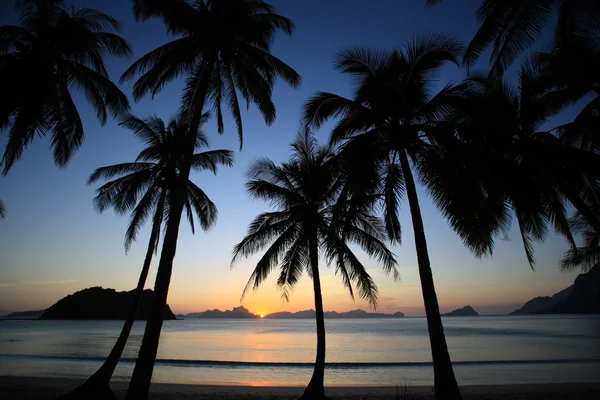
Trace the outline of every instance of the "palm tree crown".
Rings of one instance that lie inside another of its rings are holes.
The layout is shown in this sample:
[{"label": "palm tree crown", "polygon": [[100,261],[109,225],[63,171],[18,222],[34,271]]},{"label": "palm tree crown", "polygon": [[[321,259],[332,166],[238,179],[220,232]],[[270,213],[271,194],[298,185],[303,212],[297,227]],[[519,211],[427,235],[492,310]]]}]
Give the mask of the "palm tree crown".
[{"label": "palm tree crown", "polygon": [[[318,129],[327,119],[338,117],[337,123],[332,130],[330,139],[332,143],[343,142],[342,155],[349,160],[349,168],[353,169],[349,176],[359,190],[383,194],[385,221],[388,235],[395,242],[401,242],[401,227],[398,217],[398,204],[406,193],[405,182],[406,178],[401,166],[401,158],[407,156],[411,158],[418,171],[424,173],[424,182],[456,231],[476,254],[481,255],[491,251],[487,236],[472,235],[474,220],[465,225],[465,218],[470,218],[465,211],[476,204],[479,199],[476,187],[471,187],[471,196],[459,196],[458,182],[455,178],[456,191],[451,187],[441,188],[438,180],[426,179],[426,170],[421,167],[439,154],[434,151],[435,146],[451,139],[453,132],[443,128],[445,120],[457,106],[463,104],[469,93],[469,87],[466,83],[445,85],[437,94],[432,91],[432,79],[443,63],[448,62],[458,65],[462,47],[456,39],[443,33],[435,33],[425,36],[417,37],[406,46],[405,50],[380,51],[358,48],[351,48],[340,53],[335,65],[336,69],[353,76],[357,82],[352,100],[330,93],[320,92],[308,100],[304,108],[304,124]],[[436,170],[444,171],[448,166],[441,166]]]},{"label": "palm tree crown", "polygon": [[543,126],[551,116],[555,115],[560,109],[549,96],[547,78],[536,64],[525,63],[521,70],[518,88],[508,82],[484,76],[474,76],[469,79],[472,91],[463,116],[458,118],[459,134],[469,148],[469,152],[487,161],[471,172],[471,176],[477,175],[487,194],[487,201],[497,203],[496,211],[499,218],[505,221],[507,216],[514,213],[518,222],[527,257],[532,266],[534,262],[532,241],[545,239],[548,223],[575,246],[566,215],[565,201],[568,200],[597,226],[597,218],[589,209],[584,200],[593,188],[590,183],[596,180],[598,160],[592,153],[566,144],[549,131],[544,130]]},{"label": "palm tree crown", "polygon": [[126,41],[114,33],[120,29],[120,22],[94,9],[67,7],[62,0],[23,0],[16,3],[20,13],[19,26],[0,26],[0,83],[4,94],[0,114],[0,129],[10,127],[8,140],[2,160],[3,174],[7,173],[36,135],[52,134],[51,145],[56,165],[65,166],[84,139],[84,130],[78,109],[72,96],[72,90],[81,90],[95,109],[99,121],[104,125],[108,112],[117,117],[127,112],[129,107],[127,98],[109,78],[103,60],[106,55],[127,56],[131,51]]},{"label": "palm tree crown", "polygon": [[[154,209],[168,212],[172,187],[178,179],[179,169],[184,157],[185,149],[182,145],[182,137],[187,135],[188,126],[181,117],[171,119],[167,125],[159,117],[150,117],[143,120],[131,115],[120,124],[132,130],[147,146],[140,153],[135,162],[118,164],[99,168],[90,176],[89,183],[102,179],[110,179],[118,177],[100,187],[94,200],[95,207],[101,212],[108,207],[113,207],[117,213],[124,213],[132,209],[131,218],[125,238],[126,250],[135,241],[139,230]],[[203,230],[207,230],[216,222],[217,212],[216,206],[198,186],[188,179],[185,206],[186,213],[191,227],[194,233],[194,214],[197,218]],[[196,153],[192,157],[192,169],[197,170],[208,170],[216,174],[218,165],[233,166],[233,153],[228,150],[212,150]],[[205,133],[199,132],[196,137],[196,150],[209,146]],[[154,221],[163,221],[163,214],[154,217]]]},{"label": "palm tree crown", "polygon": [[[582,37],[592,37],[597,35],[600,24],[600,4],[596,1],[578,0],[482,0],[481,5],[476,12],[479,28],[466,50],[464,58],[464,64],[469,67],[475,63],[487,48],[492,47],[490,59],[491,67],[490,75],[500,76],[515,60],[521,54],[533,44],[554,14],[558,15],[557,21],[553,38],[553,46],[560,46]],[[432,6],[444,0],[427,0],[426,5]]]},{"label": "palm tree crown", "polygon": [[269,246],[252,273],[244,292],[251,288],[257,289],[273,269],[279,266],[280,272],[277,284],[283,291],[283,298],[288,300],[289,293],[305,270],[312,276],[309,254],[310,235],[316,235],[319,248],[323,251],[329,265],[333,262],[350,294],[354,298],[353,282],[361,298],[368,300],[375,307],[377,303],[377,289],[366,269],[349,247],[348,243],[356,244],[381,263],[385,273],[392,273],[397,279],[397,273],[394,256],[385,246],[386,234],[382,221],[376,217],[361,211],[352,213],[346,205],[337,202],[344,185],[342,167],[331,146],[319,147],[313,136],[306,132],[300,134],[292,146],[293,155],[290,160],[279,165],[267,159],[259,159],[249,169],[247,188],[250,196],[267,201],[276,207],[277,211],[261,213],[249,226],[247,236],[234,248],[233,262],[242,257],[247,257]]},{"label": "palm tree crown", "polygon": [[269,53],[274,34],[279,29],[290,35],[294,27],[290,20],[276,13],[272,6],[260,0],[233,0],[207,1],[197,0],[190,4],[184,1],[166,2],[156,1],[135,2],[139,17],[146,18],[158,15],[162,17],[170,32],[181,36],[138,59],[123,75],[121,81],[131,79],[138,74],[142,74],[134,85],[134,96],[136,100],[149,93],[154,96],[169,82],[182,75],[187,75],[182,101],[182,110],[192,117],[201,113],[207,100],[212,102],[217,118],[218,130],[221,134],[224,128],[222,106],[224,102],[230,110],[236,123],[241,148],[243,142],[243,129],[239,95],[248,103],[255,103],[267,123],[271,124],[275,118],[275,106],[271,99],[274,80],[279,76],[295,87],[301,83],[301,77],[290,67]]}]

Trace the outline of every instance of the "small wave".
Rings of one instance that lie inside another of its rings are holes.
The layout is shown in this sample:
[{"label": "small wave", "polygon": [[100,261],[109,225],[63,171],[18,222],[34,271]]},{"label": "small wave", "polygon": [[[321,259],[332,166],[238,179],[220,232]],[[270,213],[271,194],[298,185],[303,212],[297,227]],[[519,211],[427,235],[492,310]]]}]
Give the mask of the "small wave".
[{"label": "small wave", "polygon": [[[273,367],[302,368],[312,368],[315,363],[307,362],[263,362],[241,361],[201,360],[165,359],[157,359],[155,365],[177,366],[186,367],[184,366],[227,367],[260,367],[269,368]],[[598,359],[556,359],[534,360],[490,360],[468,361],[454,361],[453,366],[499,365],[547,364],[583,364],[600,363],[600,358]],[[325,367],[333,369],[366,368],[413,367],[429,367],[433,365],[432,362],[328,362]],[[19,355],[1,354],[0,357],[6,358],[29,359],[43,359],[61,361],[94,362],[102,362],[106,359],[102,357],[84,357],[68,356],[46,355]],[[119,361],[129,363],[134,363],[136,358],[125,358]]]}]

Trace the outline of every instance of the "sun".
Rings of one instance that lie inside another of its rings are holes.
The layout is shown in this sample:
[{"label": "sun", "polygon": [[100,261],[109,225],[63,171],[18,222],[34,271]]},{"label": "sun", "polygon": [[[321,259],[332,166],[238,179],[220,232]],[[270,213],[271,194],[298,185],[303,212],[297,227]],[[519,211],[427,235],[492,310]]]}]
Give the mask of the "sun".
[{"label": "sun", "polygon": [[260,318],[264,318],[265,316],[265,314],[260,314]]}]

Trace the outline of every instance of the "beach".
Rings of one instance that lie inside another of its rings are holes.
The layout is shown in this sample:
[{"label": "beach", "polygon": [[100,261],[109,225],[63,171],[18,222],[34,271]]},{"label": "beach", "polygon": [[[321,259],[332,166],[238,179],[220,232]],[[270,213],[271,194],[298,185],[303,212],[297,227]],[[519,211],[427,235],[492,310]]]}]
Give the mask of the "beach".
[{"label": "beach", "polygon": [[[465,386],[461,388],[464,399],[505,400],[560,400],[564,399],[577,400],[595,400],[600,398],[600,383],[566,383],[564,384],[500,385],[487,385]],[[153,384],[150,391],[150,399],[157,400],[192,400],[219,399],[223,400],[256,399],[289,400],[298,398],[302,393],[303,387],[276,387],[230,386],[181,384]],[[4,400],[49,400],[67,392],[83,382],[82,380],[62,378],[46,378],[1,376],[0,381],[0,398]],[[326,388],[326,394],[333,399],[379,400],[396,398],[396,387],[340,387]],[[433,399],[431,387],[417,386],[399,388],[402,393],[405,389],[408,394],[404,399]],[[124,398],[127,387],[126,382],[118,382],[111,385],[118,399]]]}]

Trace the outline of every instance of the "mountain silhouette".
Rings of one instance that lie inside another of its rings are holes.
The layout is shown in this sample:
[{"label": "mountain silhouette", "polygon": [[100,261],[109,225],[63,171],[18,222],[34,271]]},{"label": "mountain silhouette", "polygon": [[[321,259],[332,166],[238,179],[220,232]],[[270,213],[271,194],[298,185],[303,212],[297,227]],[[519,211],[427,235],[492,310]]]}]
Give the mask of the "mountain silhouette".
[{"label": "mountain silhouette", "polygon": [[471,306],[467,305],[462,308],[458,309],[456,309],[448,313],[442,314],[440,315],[443,316],[477,316],[479,315]]},{"label": "mountain silhouette", "polygon": [[204,312],[197,312],[185,314],[178,314],[178,317],[187,318],[258,318],[260,317],[252,313],[244,307],[240,306],[241,307],[235,307],[231,310],[227,310],[223,311],[217,309],[202,311]]},{"label": "mountain silhouette", "polygon": [[0,317],[3,319],[36,319],[40,317],[44,312],[46,310],[31,310],[33,311],[28,311],[14,312],[7,315]]},{"label": "mountain silhouette", "polygon": [[[125,320],[134,298],[134,291],[128,291],[118,292],[113,289],[105,289],[101,287],[91,287],[74,293],[63,298],[47,309],[40,317],[40,319],[77,320],[83,319],[106,320]],[[153,290],[147,289],[142,293],[142,298],[137,311],[136,320],[146,320],[150,311],[153,294]],[[171,320],[176,318],[167,304],[163,318],[166,320]]]},{"label": "mountain silhouette", "polygon": [[521,314],[600,314],[600,263],[594,266],[586,273],[578,275],[573,285],[561,291],[550,297],[540,297],[533,299],[528,302],[521,308],[515,311],[510,315]]}]

